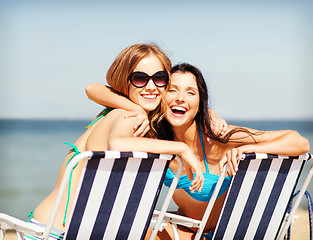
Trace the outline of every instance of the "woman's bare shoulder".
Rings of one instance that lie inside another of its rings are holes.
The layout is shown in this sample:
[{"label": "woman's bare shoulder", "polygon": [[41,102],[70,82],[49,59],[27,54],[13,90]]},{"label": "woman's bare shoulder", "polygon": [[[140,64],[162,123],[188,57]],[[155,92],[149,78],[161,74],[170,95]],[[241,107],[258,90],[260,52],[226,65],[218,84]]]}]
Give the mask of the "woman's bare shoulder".
[{"label": "woman's bare shoulder", "polygon": [[127,110],[121,109],[113,109],[112,111],[108,113],[108,115],[116,117],[124,117],[126,115],[131,113],[132,112]]},{"label": "woman's bare shoulder", "polygon": [[133,118],[127,118],[125,117],[126,115],[131,113],[131,111],[129,111],[122,109],[115,109],[113,110],[107,114],[97,127],[97,129],[106,128],[106,129],[115,127],[121,127],[125,125],[129,125],[133,126],[134,122],[137,119]]},{"label": "woman's bare shoulder", "polygon": [[[103,150],[107,149],[109,136],[111,135],[113,130],[117,129],[119,131],[123,132],[124,130],[128,128],[125,123],[123,124],[125,118],[124,116],[129,112],[121,109],[114,109],[94,124],[89,130],[90,132],[88,136],[86,136],[86,149],[89,150]],[[128,131],[132,130],[131,127],[128,127],[130,130]]]}]

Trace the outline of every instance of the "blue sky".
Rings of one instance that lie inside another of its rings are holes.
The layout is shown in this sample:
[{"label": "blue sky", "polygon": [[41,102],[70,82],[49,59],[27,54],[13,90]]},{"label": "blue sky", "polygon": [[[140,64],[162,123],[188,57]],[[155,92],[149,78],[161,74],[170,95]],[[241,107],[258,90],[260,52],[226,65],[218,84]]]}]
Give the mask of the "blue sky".
[{"label": "blue sky", "polygon": [[0,118],[16,118],[91,119],[101,108],[87,99],[83,88],[93,82],[105,82],[105,74],[113,60],[122,49],[132,44],[140,42],[155,42],[168,54],[174,64],[180,62],[188,62],[197,66],[203,71],[210,91],[212,106],[225,119],[304,119],[313,120],[312,96],[313,82],[313,19],[312,15],[313,4],[308,1],[266,1],[251,3],[236,0],[236,4],[229,1],[170,1],[92,1],[69,1],[65,3],[61,1],[1,1],[0,3],[0,48],[2,53],[0,57],[0,84],[1,88],[0,103],[1,110]]}]

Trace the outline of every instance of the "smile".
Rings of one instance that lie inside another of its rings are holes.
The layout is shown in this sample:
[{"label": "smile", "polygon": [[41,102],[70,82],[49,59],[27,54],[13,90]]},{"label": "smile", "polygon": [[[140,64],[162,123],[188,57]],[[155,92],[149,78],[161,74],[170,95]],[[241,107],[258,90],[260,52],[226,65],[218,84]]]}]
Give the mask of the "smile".
[{"label": "smile", "polygon": [[180,106],[174,106],[170,108],[172,112],[175,116],[183,116],[187,111],[188,110],[184,107]]},{"label": "smile", "polygon": [[155,100],[158,96],[158,94],[141,94],[142,97],[148,100]]}]

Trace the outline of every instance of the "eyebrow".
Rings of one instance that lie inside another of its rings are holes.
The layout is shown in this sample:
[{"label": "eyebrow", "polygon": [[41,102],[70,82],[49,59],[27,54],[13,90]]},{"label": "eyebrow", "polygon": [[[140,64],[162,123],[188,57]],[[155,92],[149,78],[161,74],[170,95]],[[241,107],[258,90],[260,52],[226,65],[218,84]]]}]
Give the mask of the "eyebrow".
[{"label": "eyebrow", "polygon": [[[197,88],[193,87],[187,87],[187,90],[193,90],[199,92],[199,90]],[[174,84],[169,84],[169,87],[173,87],[178,88],[178,86]]]}]

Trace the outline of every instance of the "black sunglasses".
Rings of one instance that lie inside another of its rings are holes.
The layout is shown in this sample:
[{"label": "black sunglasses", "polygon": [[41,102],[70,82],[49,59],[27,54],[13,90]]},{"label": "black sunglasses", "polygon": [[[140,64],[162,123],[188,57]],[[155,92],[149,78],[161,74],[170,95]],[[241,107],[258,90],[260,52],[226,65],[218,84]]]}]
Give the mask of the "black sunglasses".
[{"label": "black sunglasses", "polygon": [[138,88],[141,88],[147,85],[150,79],[152,79],[154,83],[157,87],[162,87],[166,86],[169,80],[169,77],[167,72],[165,71],[159,71],[154,74],[151,76],[143,72],[137,71],[132,73],[131,73],[128,78],[132,85]]}]

